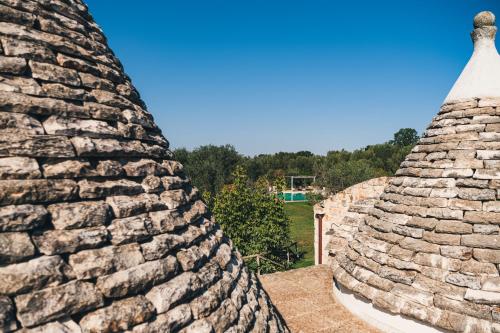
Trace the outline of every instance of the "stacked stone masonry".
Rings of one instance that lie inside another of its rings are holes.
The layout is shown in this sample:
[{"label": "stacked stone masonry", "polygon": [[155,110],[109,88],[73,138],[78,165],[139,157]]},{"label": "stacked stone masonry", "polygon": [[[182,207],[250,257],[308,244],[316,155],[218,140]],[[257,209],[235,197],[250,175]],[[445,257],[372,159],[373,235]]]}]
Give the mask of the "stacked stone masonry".
[{"label": "stacked stone masonry", "polygon": [[197,190],[191,186],[179,163],[173,160],[168,144],[118,60],[110,49],[100,28],[95,24],[84,3],[79,0],[0,0],[0,331],[41,332],[288,332],[257,279],[244,265],[241,257],[212,219]]},{"label": "stacked stone masonry", "polygon": [[465,100],[444,104],[417,145],[407,157],[380,197],[359,222],[356,233],[345,251],[336,252],[332,261],[336,281],[383,310],[413,318],[443,329],[458,332],[500,332],[500,196],[500,99],[485,99]]},{"label": "stacked stone masonry", "polygon": [[[336,252],[344,250],[348,243],[352,240],[361,219],[368,213],[368,209],[373,207],[374,201],[379,198],[390,178],[388,177],[379,177],[356,184],[327,198],[314,206],[315,224],[315,243],[316,263],[319,263],[318,257],[319,251],[322,251],[322,258],[328,259],[328,255],[334,257]],[[320,246],[318,236],[319,230],[318,225],[319,221],[318,214],[322,215],[322,243]]]}]

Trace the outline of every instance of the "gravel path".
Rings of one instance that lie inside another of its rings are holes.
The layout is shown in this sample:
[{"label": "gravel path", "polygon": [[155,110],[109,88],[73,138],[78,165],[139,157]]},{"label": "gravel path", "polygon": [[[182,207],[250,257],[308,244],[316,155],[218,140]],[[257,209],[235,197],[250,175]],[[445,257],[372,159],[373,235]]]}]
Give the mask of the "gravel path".
[{"label": "gravel path", "polygon": [[336,300],[331,291],[332,275],[330,268],[326,264],[260,276],[260,279],[265,289],[270,296],[273,303],[278,309],[292,332],[297,333],[335,332],[356,333],[381,333],[353,315]]}]

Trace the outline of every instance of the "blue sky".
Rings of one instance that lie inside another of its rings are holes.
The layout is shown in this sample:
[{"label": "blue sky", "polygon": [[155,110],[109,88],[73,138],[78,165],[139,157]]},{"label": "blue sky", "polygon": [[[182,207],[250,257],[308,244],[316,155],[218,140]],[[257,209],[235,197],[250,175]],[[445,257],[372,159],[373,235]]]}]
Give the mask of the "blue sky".
[{"label": "blue sky", "polygon": [[394,132],[403,127],[412,127],[422,132],[433,117],[469,58],[472,50],[469,34],[472,29],[472,17],[481,10],[490,10],[497,13],[500,21],[500,2],[496,0],[380,0],[337,1],[329,0],[272,0],[232,1],[180,0],[176,1],[86,0],[91,12],[107,36],[111,47],[122,62],[172,147],[191,148],[206,144],[233,144],[239,152],[250,155],[283,151],[307,150],[323,154],[330,150],[346,148],[350,150],[391,139]]}]

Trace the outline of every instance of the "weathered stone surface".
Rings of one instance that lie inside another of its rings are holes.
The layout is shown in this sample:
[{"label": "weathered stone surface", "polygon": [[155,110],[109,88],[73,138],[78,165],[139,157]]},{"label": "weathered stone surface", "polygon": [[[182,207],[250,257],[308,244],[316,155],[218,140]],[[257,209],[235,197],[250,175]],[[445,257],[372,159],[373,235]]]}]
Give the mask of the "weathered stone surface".
[{"label": "weathered stone surface", "polygon": [[449,200],[449,208],[454,209],[468,211],[481,210],[483,204],[479,201],[466,200],[462,199],[454,198]]},{"label": "weathered stone surface", "polygon": [[90,227],[95,227],[103,225],[106,223],[109,217],[109,207],[104,201],[88,201],[86,202],[64,203],[49,205],[47,208],[51,215],[51,221],[56,229],[72,229]]},{"label": "weathered stone surface", "polygon": [[0,207],[0,232],[11,231],[21,231],[30,230],[44,225],[47,219],[48,213],[44,206],[38,205],[28,205],[13,205]]},{"label": "weathered stone surface", "polygon": [[34,60],[51,62],[55,60],[54,53],[48,48],[40,44],[27,41],[20,40],[9,38],[1,38],[1,42],[3,49],[4,53],[8,56],[17,56]]},{"label": "weathered stone surface", "polygon": [[133,330],[134,333],[151,332],[166,332],[175,331],[189,323],[192,319],[192,315],[190,307],[188,304],[183,304],[176,307],[165,313],[161,314],[156,317],[154,321],[142,324],[134,327]]},{"label": "weathered stone surface", "polygon": [[92,98],[93,96],[98,103],[101,103],[109,106],[123,108],[131,108],[134,106],[133,105],[130,101],[125,98],[121,96],[105,90],[94,89],[96,90],[92,90],[91,94]]},{"label": "weathered stone surface", "polygon": [[493,277],[483,280],[482,286],[482,290],[488,291],[499,292],[500,292],[500,277]]},{"label": "weathered stone surface", "polygon": [[94,64],[90,62],[83,59],[73,57],[60,53],[56,57],[57,62],[60,66],[74,69],[78,71],[92,73],[99,76],[99,72],[96,68]]},{"label": "weathered stone surface", "polygon": [[447,258],[436,254],[417,253],[412,261],[420,265],[432,267],[441,269],[449,271],[456,271],[460,270],[461,266],[461,261],[456,259]]},{"label": "weathered stone surface", "polygon": [[440,219],[446,219],[459,220],[463,219],[463,211],[458,210],[454,210],[447,208],[429,208],[427,211],[427,215],[433,217]]},{"label": "weathered stone surface", "polygon": [[457,179],[456,184],[456,186],[461,187],[468,187],[483,188],[487,188],[488,186],[488,181],[486,180],[482,180],[472,179],[466,178],[468,179]]},{"label": "weathered stone surface", "polygon": [[400,242],[400,247],[410,250],[419,252],[432,253],[439,253],[439,246],[428,242],[407,237]]},{"label": "weathered stone surface", "polygon": [[146,260],[153,260],[158,259],[164,256],[173,250],[185,244],[183,236],[173,233],[165,233],[153,237],[152,241],[143,243],[141,245],[142,252]]},{"label": "weathered stone surface", "polygon": [[149,159],[140,159],[142,160],[129,162],[123,167],[127,175],[131,177],[144,177],[149,175],[160,176],[167,174],[167,169],[157,162],[153,160]]},{"label": "weathered stone surface", "polygon": [[393,313],[400,313],[401,309],[405,303],[403,299],[390,293],[379,293],[373,300],[373,304],[378,307]]},{"label": "weathered stone surface", "polygon": [[135,297],[125,299],[117,301],[107,307],[97,310],[86,315],[81,319],[80,324],[83,332],[120,332],[128,329],[135,325],[145,322],[154,315],[154,307],[144,296],[140,295]]},{"label": "weathered stone surface", "polygon": [[20,156],[37,157],[73,157],[74,155],[73,147],[68,139],[55,136],[43,135],[28,135],[21,133],[15,136],[1,133],[0,136],[0,157]]},{"label": "weathered stone surface", "polygon": [[113,211],[115,217],[121,218],[144,213],[154,211],[162,210],[167,208],[165,204],[159,200],[158,196],[154,194],[146,194],[145,193],[135,196],[119,196],[109,197],[105,200],[111,207]]},{"label": "weathered stone surface", "polygon": [[111,137],[117,135],[116,129],[104,121],[89,119],[74,119],[57,116],[52,116],[43,122],[43,126],[47,134],[54,135],[76,136],[95,137]]},{"label": "weathered stone surface", "polygon": [[466,293],[464,297],[465,299],[476,303],[483,304],[496,304],[500,303],[500,293],[488,291],[476,290],[471,289],[467,289]]},{"label": "weathered stone surface", "polygon": [[437,309],[432,307],[428,307],[412,302],[406,302],[402,307],[400,311],[403,315],[422,321],[433,323],[437,322],[442,312]]},{"label": "weathered stone surface", "polygon": [[29,94],[34,95],[42,95],[42,89],[40,85],[34,80],[30,78],[12,76],[4,75],[0,75],[0,90],[6,92],[13,92]]},{"label": "weathered stone surface", "polygon": [[8,263],[12,263],[26,259],[32,257],[35,253],[35,248],[31,241],[29,236],[27,233],[15,232],[5,232],[0,234],[0,264]]},{"label": "weathered stone surface", "polygon": [[133,242],[139,241],[143,241],[151,237],[150,233],[148,231],[151,227],[151,221],[147,214],[144,214],[136,216],[113,220],[111,224],[108,226],[108,230],[111,236],[111,241],[114,245],[118,245]]},{"label": "weathered stone surface", "polygon": [[112,82],[106,79],[97,77],[91,74],[87,73],[79,73],[80,78],[83,86],[90,88],[105,90],[113,90],[114,86]]},{"label": "weathered stone surface", "polygon": [[441,309],[472,316],[483,319],[491,320],[491,314],[488,307],[484,305],[480,305],[469,302],[462,302],[445,297],[438,294],[434,296],[434,302],[435,306]]},{"label": "weathered stone surface", "polygon": [[491,263],[500,264],[500,250],[479,249],[474,249],[473,252],[473,258],[481,262],[487,262]]},{"label": "weathered stone surface", "polygon": [[33,179],[41,177],[41,173],[37,162],[35,159],[23,157],[8,157],[6,158],[0,158],[0,179]]},{"label": "weathered stone surface", "polygon": [[179,176],[183,175],[183,166],[180,162],[172,160],[165,160],[162,162],[162,166],[165,167],[170,175],[179,175]]},{"label": "weathered stone surface", "polygon": [[[237,317],[237,310],[233,304],[230,299],[225,299],[221,304],[207,319],[212,325],[215,331],[225,331],[236,321]],[[267,305],[259,299],[260,310],[259,314],[263,315],[257,319],[262,318],[261,323],[257,322],[259,326],[267,326],[267,316],[264,311],[268,312]]]},{"label": "weathered stone surface", "polygon": [[480,289],[481,285],[479,277],[469,276],[458,273],[452,273],[448,275],[447,275],[445,279],[446,282],[459,286],[465,287],[473,289]]},{"label": "weathered stone surface", "polygon": [[466,260],[470,259],[472,256],[472,249],[467,247],[461,246],[441,246],[440,251],[442,256],[453,258],[457,259]]},{"label": "weathered stone surface", "polygon": [[61,283],[64,279],[63,269],[65,265],[60,256],[43,256],[21,263],[0,267],[0,279],[2,282],[0,285],[0,294],[14,295],[57,285]]},{"label": "weathered stone surface", "polygon": [[432,218],[412,217],[407,223],[408,226],[414,227],[421,228],[425,230],[433,230],[438,222],[438,220],[434,218],[433,218]]},{"label": "weathered stone surface", "polygon": [[157,146],[152,146],[137,140],[129,141],[121,141],[114,139],[100,139],[85,137],[73,137],[71,141],[78,155],[78,156],[97,157],[141,157],[150,154],[154,157],[163,157],[166,153],[164,148]]},{"label": "weathered stone surface", "polygon": [[460,245],[461,236],[460,235],[450,234],[439,233],[429,232],[425,231],[422,239],[427,242],[436,244],[445,245],[454,245],[456,246]]},{"label": "weathered stone surface", "polygon": [[49,255],[67,253],[73,253],[82,250],[97,247],[105,243],[108,239],[108,233],[105,227],[101,226],[102,227],[92,227],[83,229],[61,230],[48,230],[39,235],[34,235],[33,240],[39,251],[44,254]]},{"label": "weathered stone surface", "polygon": [[160,199],[167,205],[168,209],[175,209],[188,203],[189,202],[189,198],[185,191],[183,189],[179,189],[177,190],[173,190],[162,192],[160,195]]},{"label": "weathered stone surface", "polygon": [[189,184],[189,180],[176,176],[165,176],[167,177],[162,177],[161,179],[163,186],[166,190],[180,189]]},{"label": "weathered stone surface", "polygon": [[484,202],[483,205],[483,210],[489,212],[493,212],[500,213],[500,201],[491,201],[487,202]]},{"label": "weathered stone surface", "polygon": [[461,239],[461,245],[480,248],[500,249],[500,235],[489,235],[473,234],[471,235],[463,235]]},{"label": "weathered stone surface", "polygon": [[56,83],[47,83],[42,85],[42,90],[44,95],[50,97],[65,99],[71,100],[82,101],[85,94],[85,90],[81,89],[77,89],[71,88],[62,84]]},{"label": "weathered stone surface", "polygon": [[500,150],[477,150],[477,158],[480,159],[485,160],[489,160],[500,159]]},{"label": "weathered stone surface", "polygon": [[194,283],[196,283],[196,275],[191,272],[185,272],[164,283],[154,287],[146,294],[146,298],[148,298],[155,307],[158,314],[164,313],[170,309],[172,305],[187,297],[191,293],[194,288]]},{"label": "weathered stone surface", "polygon": [[0,112],[0,128],[1,132],[5,134],[10,133],[16,133],[16,135],[23,133],[31,135],[37,135],[44,134],[44,130],[39,121],[34,118],[24,114],[5,112]]},{"label": "weathered stone surface", "polygon": [[99,161],[99,162],[96,168],[96,172],[101,176],[106,177],[117,177],[122,175],[123,174],[123,170],[121,164],[117,161],[109,160],[105,160],[103,161]]},{"label": "weathered stone surface", "polygon": [[472,260],[463,261],[461,269],[461,273],[462,272],[469,275],[474,275],[483,274],[493,276],[498,276],[498,272],[496,269],[495,265],[491,263],[484,263],[471,259]]},{"label": "weathered stone surface", "polygon": [[401,226],[397,225],[392,228],[392,232],[405,236],[407,236],[415,238],[422,238],[423,236],[423,229],[409,227],[407,226]]},{"label": "weathered stone surface", "polygon": [[162,210],[164,211],[150,212],[149,215],[151,222],[150,228],[149,230],[151,234],[159,234],[173,231],[181,228],[187,225],[191,221],[184,218],[180,211],[176,210]]},{"label": "weathered stone surface", "polygon": [[141,184],[143,188],[146,193],[157,193],[162,191],[163,189],[162,183],[160,177],[154,176],[146,176],[143,180]]},{"label": "weathered stone surface", "polygon": [[28,294],[17,296],[15,300],[18,316],[18,318],[23,326],[31,326],[40,324],[72,314],[93,309],[103,305],[103,300],[102,296],[91,283],[79,281],[73,281],[63,285],[38,291]]},{"label": "weathered stone surface", "polygon": [[473,200],[477,201],[482,200],[495,200],[496,194],[494,190],[485,189],[465,188],[461,188],[460,187],[458,196],[463,199],[469,200]]},{"label": "weathered stone surface", "polygon": [[439,319],[436,323],[436,326],[445,330],[459,332],[467,332],[477,330],[475,331],[481,332],[490,331],[489,327],[483,327],[482,323],[485,326],[489,324],[487,321],[481,321],[477,319],[461,314],[445,310],[441,314]]},{"label": "weathered stone surface", "polygon": [[413,271],[409,271],[399,270],[387,267],[383,267],[379,270],[378,274],[383,278],[385,278],[397,283],[400,283],[404,284],[411,285],[417,273]]},{"label": "weathered stone surface", "polygon": [[228,282],[227,275],[224,275],[223,278],[216,283],[212,286],[199,297],[190,303],[191,311],[195,319],[197,319],[209,316],[211,312],[212,312],[218,308],[223,300],[228,298],[228,293],[230,292],[231,284]]},{"label": "weathered stone surface", "polygon": [[27,65],[26,60],[22,58],[10,57],[0,56],[0,72],[2,73],[13,74],[21,74],[27,69]]},{"label": "weathered stone surface", "polygon": [[122,297],[126,295],[134,294],[143,289],[148,289],[153,286],[163,282],[175,275],[178,265],[176,258],[172,256],[169,256],[164,259],[160,259],[155,261],[151,261],[132,267],[128,269],[119,271],[110,275],[102,276],[97,279],[96,287],[107,297],[113,298]]},{"label": "weathered stone surface", "polygon": [[189,271],[194,270],[200,267],[205,256],[201,249],[197,246],[192,246],[186,250],[182,250],[177,252],[176,256],[181,266],[184,271]]},{"label": "weathered stone surface", "polygon": [[[211,333],[215,332],[213,326],[208,320],[204,318],[205,319],[200,319],[195,321],[180,331],[178,332],[183,333]],[[257,327],[263,327],[262,323],[256,323]]]},{"label": "weathered stone surface", "polygon": [[500,224],[500,213],[480,211],[481,212],[465,212],[464,218],[464,222],[465,221],[473,223],[485,223]]},{"label": "weathered stone surface", "polygon": [[59,321],[54,321],[46,324],[29,329],[24,329],[19,332],[26,333],[76,333],[81,333],[81,329],[79,325],[71,319],[65,318],[61,318],[57,320]]},{"label": "weathered stone surface", "polygon": [[462,234],[468,234],[472,233],[472,227],[470,224],[459,222],[461,221],[444,220],[440,220],[436,225],[435,232],[438,233]]},{"label": "weathered stone surface", "polygon": [[0,330],[7,332],[15,330],[17,326],[15,315],[15,309],[13,303],[9,297],[4,296],[0,296]]},{"label": "weathered stone surface", "polygon": [[95,181],[91,181],[84,179],[78,183],[80,197],[88,199],[104,198],[105,197],[115,195],[132,195],[141,193],[143,190],[142,186],[138,183],[125,179],[115,180]]},{"label": "weathered stone surface", "polygon": [[495,169],[478,169],[474,174],[474,178],[481,179],[500,179],[500,171],[499,171]]},{"label": "weathered stone surface", "polygon": [[487,234],[498,234],[500,229],[500,227],[497,225],[481,224],[475,224],[473,227],[473,231],[474,233]]},{"label": "weathered stone surface", "polygon": [[391,291],[393,294],[403,298],[408,299],[419,304],[429,307],[433,306],[433,294],[428,292],[422,291],[411,287],[404,284],[396,284]]},{"label": "weathered stone surface", "polygon": [[42,165],[44,177],[47,178],[78,178],[87,176],[91,176],[95,175],[94,171],[91,165],[88,161],[80,160],[63,160],[56,159],[52,160],[48,160]]},{"label": "weathered stone surface", "polygon": [[131,268],[144,263],[144,258],[141,252],[140,246],[136,243],[132,243],[121,246],[110,246],[99,249],[86,250],[73,254],[69,256],[69,262],[78,279],[86,279],[101,276],[125,269]]},{"label": "weathered stone surface", "polygon": [[32,72],[33,77],[42,80],[61,83],[70,85],[75,86],[80,86],[81,82],[79,77],[77,71],[46,63],[43,63],[35,61],[29,61],[29,65]]},{"label": "weathered stone surface", "polygon": [[442,281],[427,277],[423,275],[417,275],[412,286],[418,289],[441,295],[451,299],[462,301],[465,293],[465,288],[456,286]]}]

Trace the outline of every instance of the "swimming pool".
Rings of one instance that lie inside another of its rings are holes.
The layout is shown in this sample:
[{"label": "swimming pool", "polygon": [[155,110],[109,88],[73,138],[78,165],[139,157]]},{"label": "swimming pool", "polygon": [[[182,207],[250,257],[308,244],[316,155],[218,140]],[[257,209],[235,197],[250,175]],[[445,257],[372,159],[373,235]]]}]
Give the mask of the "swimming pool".
[{"label": "swimming pool", "polygon": [[278,196],[280,199],[284,199],[286,201],[305,201],[307,200],[305,194],[303,193],[293,193],[293,196],[291,192],[286,192],[284,193],[279,193]]}]

